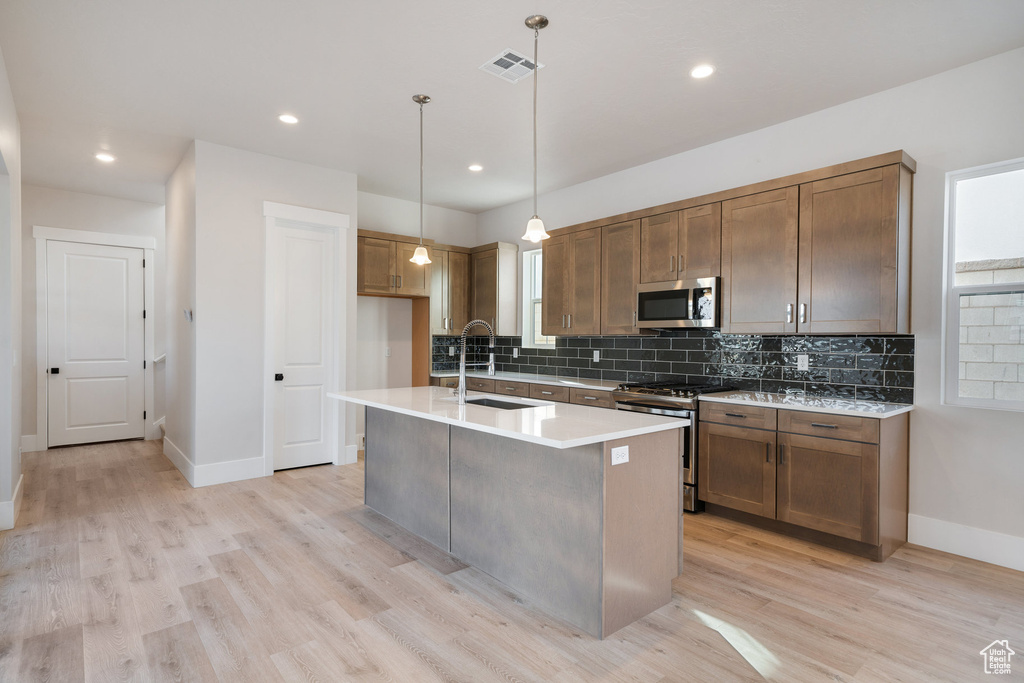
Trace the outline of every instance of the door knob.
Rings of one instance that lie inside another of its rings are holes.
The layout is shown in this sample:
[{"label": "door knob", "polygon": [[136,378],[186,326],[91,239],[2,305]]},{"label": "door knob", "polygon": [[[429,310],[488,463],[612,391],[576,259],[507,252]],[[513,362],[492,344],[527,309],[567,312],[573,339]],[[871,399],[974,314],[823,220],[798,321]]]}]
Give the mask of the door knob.
[{"label": "door knob", "polygon": [[281,373],[276,373],[274,377],[275,382],[276,381],[283,381],[284,377],[285,376]]}]

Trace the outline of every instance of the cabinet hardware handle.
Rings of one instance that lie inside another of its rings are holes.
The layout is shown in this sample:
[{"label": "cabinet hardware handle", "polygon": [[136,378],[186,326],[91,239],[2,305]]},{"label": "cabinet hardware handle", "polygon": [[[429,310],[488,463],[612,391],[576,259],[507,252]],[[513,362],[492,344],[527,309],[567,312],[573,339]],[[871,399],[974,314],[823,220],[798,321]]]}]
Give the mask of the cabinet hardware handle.
[{"label": "cabinet hardware handle", "polygon": [[553,392],[549,391],[543,391],[543,389],[540,393],[543,395],[553,395]]},{"label": "cabinet hardware handle", "polygon": [[784,450],[784,446],[781,444],[779,444],[779,449],[778,464],[781,466],[785,465]]},{"label": "cabinet hardware handle", "polygon": [[516,388],[511,386],[507,386],[504,388],[508,391],[515,391],[516,389]]},{"label": "cabinet hardware handle", "polygon": [[566,318],[565,314],[562,314],[562,328],[566,328],[565,319]]},{"label": "cabinet hardware handle", "polygon": [[732,413],[727,412],[725,415],[730,417],[741,418],[745,419],[747,416],[742,414]]},{"label": "cabinet hardware handle", "polygon": [[684,270],[685,270],[685,258],[683,254],[680,254],[678,258],[678,269],[680,272]]},{"label": "cabinet hardware handle", "polygon": [[788,303],[786,309],[786,323],[793,323],[793,303]]},{"label": "cabinet hardware handle", "polygon": [[770,443],[766,442],[765,444],[766,448],[766,463],[771,463],[770,452]]},{"label": "cabinet hardware handle", "polygon": [[598,400],[598,398],[594,396],[583,396],[582,398],[585,400],[589,400],[593,401],[594,400]]},{"label": "cabinet hardware handle", "polygon": [[670,266],[669,270],[672,272],[676,272],[675,261],[675,257],[674,255],[670,255]]},{"label": "cabinet hardware handle", "polygon": [[443,317],[443,329],[448,329],[448,319],[447,317]]},{"label": "cabinet hardware handle", "polygon": [[393,289],[396,285],[396,277],[395,275],[391,275],[391,286]]},{"label": "cabinet hardware handle", "polygon": [[838,429],[838,425],[833,424],[817,423],[811,423],[811,426],[814,427],[830,429]]},{"label": "cabinet hardware handle", "polygon": [[402,287],[402,276],[398,276],[398,282],[397,286],[400,290]]},{"label": "cabinet hardware handle", "polygon": [[806,303],[800,303],[800,308],[799,323],[806,323],[806,311],[807,307]]},{"label": "cabinet hardware handle", "polygon": [[572,326],[571,321],[571,314],[568,314],[567,317],[568,323],[567,327],[571,329]]},{"label": "cabinet hardware handle", "polygon": [[632,325],[635,329],[637,326],[637,311],[633,310],[633,323]]}]

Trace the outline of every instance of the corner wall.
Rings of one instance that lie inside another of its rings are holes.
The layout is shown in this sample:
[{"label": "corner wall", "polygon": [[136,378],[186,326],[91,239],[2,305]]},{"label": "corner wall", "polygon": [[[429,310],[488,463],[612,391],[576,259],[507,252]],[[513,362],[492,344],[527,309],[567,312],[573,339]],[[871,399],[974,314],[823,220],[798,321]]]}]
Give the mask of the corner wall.
[{"label": "corner wall", "polygon": [[[911,542],[1024,569],[1024,458],[1020,457],[1024,426],[1020,413],[944,406],[940,395],[945,227],[945,173],[1024,156],[1024,49],[1018,49],[919,81],[734,138],[543,195],[539,201],[540,214],[551,229],[900,149],[907,151],[919,164],[914,181],[912,278],[912,327],[916,337],[915,411],[911,413],[910,520]],[[516,240],[531,212],[529,200],[478,215],[480,241]]]}]

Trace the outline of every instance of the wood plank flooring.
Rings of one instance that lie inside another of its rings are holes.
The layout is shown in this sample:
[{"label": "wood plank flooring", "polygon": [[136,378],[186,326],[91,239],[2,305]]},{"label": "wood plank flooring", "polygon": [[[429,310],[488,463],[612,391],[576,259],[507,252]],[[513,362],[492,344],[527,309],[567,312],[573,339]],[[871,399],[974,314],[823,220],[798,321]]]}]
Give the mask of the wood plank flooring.
[{"label": "wood plank flooring", "polygon": [[987,681],[979,651],[993,641],[1007,639],[1017,653],[1009,680],[1024,680],[1024,574],[917,547],[904,547],[882,565],[707,515],[686,517],[685,568],[669,605],[600,642],[540,612],[500,583],[407,533],[362,505],[363,466],[322,466],[279,473],[270,477],[193,490],[160,451],[160,442],[122,442],[24,455],[25,497],[17,528],[0,533],[0,681],[661,681]]}]

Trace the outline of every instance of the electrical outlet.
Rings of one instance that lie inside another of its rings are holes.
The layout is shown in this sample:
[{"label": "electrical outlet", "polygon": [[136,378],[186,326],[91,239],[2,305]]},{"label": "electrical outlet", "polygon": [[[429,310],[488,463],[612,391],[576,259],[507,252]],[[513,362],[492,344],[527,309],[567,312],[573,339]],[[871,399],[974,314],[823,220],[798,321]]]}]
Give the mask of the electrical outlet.
[{"label": "electrical outlet", "polygon": [[593,361],[596,362],[600,362],[600,354],[599,350],[594,350],[593,353]]},{"label": "electrical outlet", "polygon": [[385,347],[385,357],[390,357],[391,355],[391,347]]},{"label": "electrical outlet", "polygon": [[513,352],[512,357],[514,358],[518,358],[519,356],[519,348],[517,347],[513,347]]},{"label": "electrical outlet", "polygon": [[628,446],[613,447],[611,450],[611,462],[612,466],[621,464],[628,463],[629,459],[629,447]]},{"label": "electrical outlet", "polygon": [[806,354],[797,354],[797,369],[801,371],[805,371],[809,370],[809,356]]},{"label": "electrical outlet", "polygon": [[455,347],[453,346],[449,346],[448,348],[449,352],[448,356],[455,356]]}]

